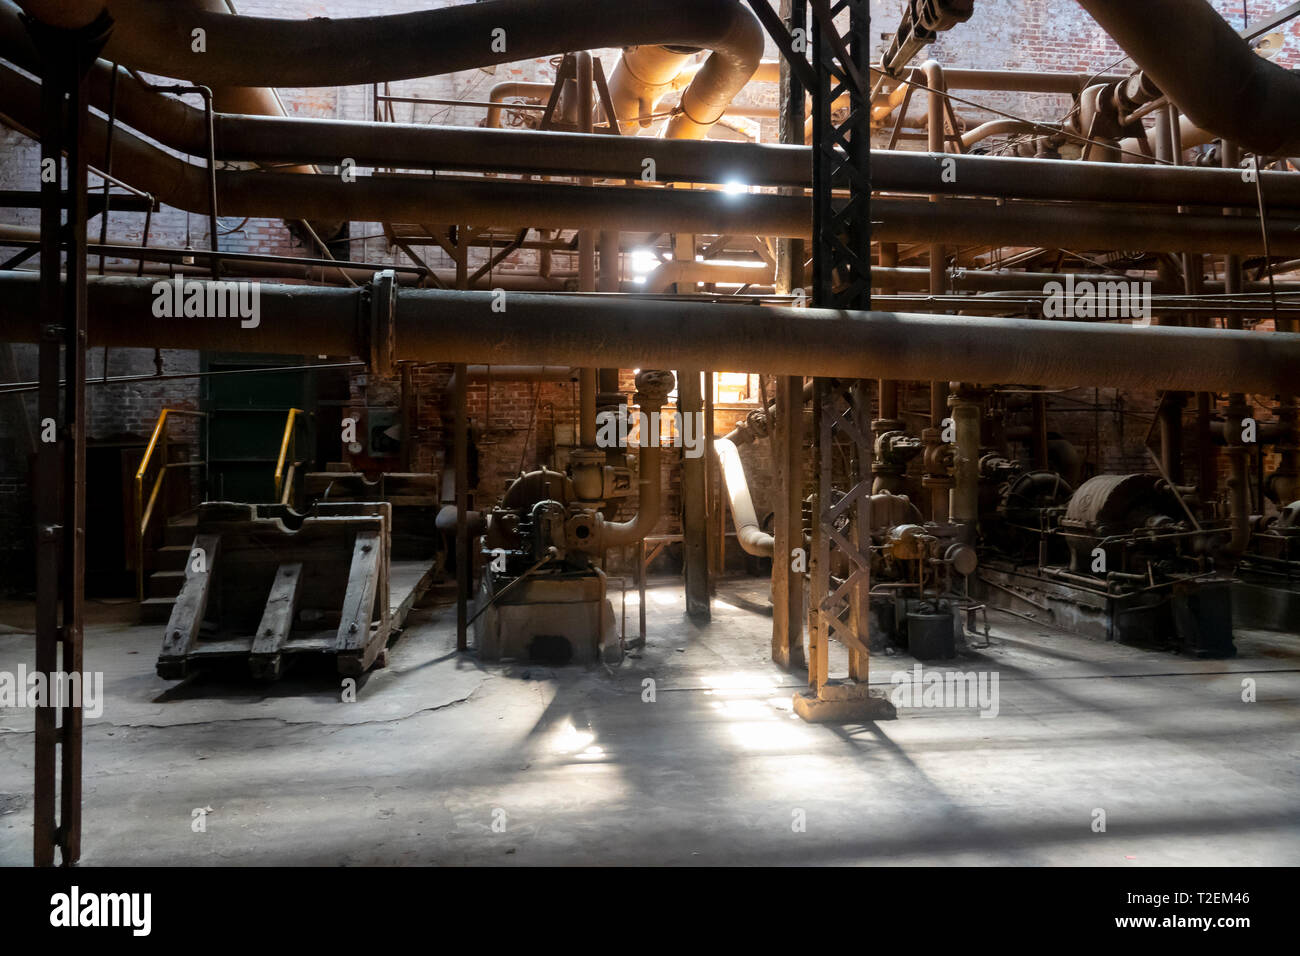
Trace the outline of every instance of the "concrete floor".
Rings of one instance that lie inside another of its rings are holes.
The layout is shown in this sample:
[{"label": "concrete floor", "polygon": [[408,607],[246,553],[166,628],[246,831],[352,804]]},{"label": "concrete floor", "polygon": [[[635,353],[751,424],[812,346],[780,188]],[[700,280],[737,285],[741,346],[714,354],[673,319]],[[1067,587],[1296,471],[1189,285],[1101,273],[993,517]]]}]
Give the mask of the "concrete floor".
[{"label": "concrete floor", "polygon": [[[744,608],[741,592],[756,587],[723,585],[711,625],[695,626],[684,617],[679,588],[663,581],[648,597],[650,645],[616,670],[482,664],[456,654],[448,609],[416,611],[387,666],[364,679],[355,703],[342,703],[337,674],[296,672],[272,686],[209,678],[178,685],[153,675],[161,629],[133,625],[131,604],[90,604],[85,666],[105,673],[105,710],[85,733],[84,864],[938,864],[1235,865],[1300,863],[1300,636],[1242,631],[1234,661],[1201,661],[1089,641],[995,612],[992,647],[964,654],[950,669],[998,673],[1000,714],[989,720],[973,709],[903,709],[897,721],[839,727],[805,724],[789,711],[799,681],[768,663],[769,619]],[[31,859],[32,710],[0,709],[0,864],[27,865]],[[32,665],[31,604],[0,604],[0,672]],[[889,691],[893,673],[913,668],[910,657],[877,655],[872,680]],[[203,834],[190,827],[195,808],[210,808]],[[1256,680],[1257,703],[1242,702],[1243,678]],[[642,702],[643,679],[655,680],[655,702]],[[1106,833],[1093,832],[1096,809],[1106,812]]]}]

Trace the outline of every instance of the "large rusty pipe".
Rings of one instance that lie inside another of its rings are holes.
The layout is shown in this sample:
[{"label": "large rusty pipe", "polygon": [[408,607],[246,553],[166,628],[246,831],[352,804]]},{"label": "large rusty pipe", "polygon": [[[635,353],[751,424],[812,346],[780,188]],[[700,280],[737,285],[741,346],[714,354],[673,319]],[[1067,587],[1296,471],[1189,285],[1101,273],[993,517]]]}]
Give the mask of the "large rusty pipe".
[{"label": "large rusty pipe", "polygon": [[1201,0],[1148,0],[1138,5],[1129,0],[1079,0],[1080,4],[1194,124],[1263,155],[1286,155],[1300,148],[1300,76],[1257,55],[1215,9]]},{"label": "large rusty pipe", "polygon": [[[639,178],[645,158],[654,159],[657,180],[807,186],[810,182],[810,150],[801,146],[614,137],[538,131],[514,131],[303,118],[216,114],[214,124],[218,159],[268,164],[301,163],[339,164],[344,154],[360,166],[589,176],[616,179]],[[873,187],[880,191],[1032,199],[1254,207],[1255,187],[1230,170],[943,154],[940,138],[929,153],[873,151]],[[206,122],[202,110],[149,91],[119,67],[117,100],[118,120],[175,149],[197,154],[206,150]],[[40,85],[6,68],[0,70],[0,104],[25,128],[35,127]],[[1272,208],[1300,207],[1300,175],[1264,170],[1259,179]],[[92,74],[92,100],[106,107],[112,71],[103,62]],[[102,119],[91,123],[96,139],[104,133]],[[947,162],[955,175],[941,175]]]},{"label": "large rusty pipe", "polygon": [[[496,0],[407,13],[348,18],[277,19],[189,9],[168,0],[100,0],[117,24],[102,56],[143,71],[219,86],[334,87],[418,78],[543,57],[569,51],[654,44],[678,45],[711,50],[725,57],[748,57],[750,37],[737,24],[756,20],[746,6],[733,0],[643,0],[631,8],[595,0]],[[50,3],[26,0],[20,4],[39,17],[49,13]],[[203,50],[194,49],[192,30],[203,29],[206,41]]]},{"label": "large rusty pipe", "polygon": [[[1300,358],[1300,335],[1172,327],[1146,327],[965,316],[941,316],[660,300],[625,300],[615,311],[606,297],[510,293],[505,312],[493,311],[493,293],[397,288],[394,355],[401,360],[454,363],[599,365],[603,367],[683,367],[760,368],[779,374],[851,378],[874,377],[926,380],[947,376],[957,381],[1272,393],[1292,389]],[[153,280],[94,276],[88,282],[90,346],[179,348],[256,353],[368,354],[360,331],[370,323],[361,289],[260,284],[258,325],[243,328],[239,318],[169,318],[156,315]],[[0,339],[37,342],[39,277],[31,273],[0,273]]]}]

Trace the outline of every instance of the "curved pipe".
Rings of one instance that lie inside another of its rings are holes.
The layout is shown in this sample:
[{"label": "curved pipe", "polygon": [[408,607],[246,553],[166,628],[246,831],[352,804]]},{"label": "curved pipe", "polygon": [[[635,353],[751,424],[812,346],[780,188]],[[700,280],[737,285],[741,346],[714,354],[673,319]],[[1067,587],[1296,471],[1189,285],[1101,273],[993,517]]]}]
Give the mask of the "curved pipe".
[{"label": "curved pipe", "polygon": [[[634,543],[646,537],[654,528],[662,515],[662,449],[658,434],[651,436],[643,435],[638,453],[638,510],[633,517],[625,521],[605,521],[601,523],[600,537],[602,548],[614,548]],[[645,393],[638,392],[637,398],[640,404],[640,411],[646,414],[648,422],[657,422],[669,389],[657,390]]]},{"label": "curved pipe", "polygon": [[1201,0],[1148,0],[1140,4],[1127,0],[1078,0],[1078,2],[1194,124],[1262,155],[1284,155],[1300,147],[1300,76],[1259,57],[1212,7]]},{"label": "curved pipe", "polygon": [[763,531],[759,525],[739,452],[734,442],[726,438],[718,438],[713,444],[727,492],[738,541],[743,549],[750,554],[763,557],[772,557],[774,553],[774,536]]},{"label": "curved pipe", "polygon": [[[726,32],[713,46],[714,52],[703,64],[692,71],[677,108],[665,127],[663,137],[671,139],[704,139],[711,127],[722,118],[732,100],[760,68],[766,36],[756,16],[746,7],[736,4],[731,24]],[[658,101],[664,94],[678,87],[676,81],[694,51],[675,45],[631,46],[624,52],[610,80],[610,96],[622,130],[627,133],[636,127],[649,128]]]},{"label": "curved pipe", "polygon": [[[263,86],[296,87],[346,86],[431,76],[579,50],[648,45],[684,46],[715,51],[700,73],[705,82],[687,112],[694,122],[707,122],[720,97],[728,101],[742,70],[741,86],[754,72],[761,57],[763,32],[755,16],[737,0],[640,0],[633,8],[597,0],[491,0],[417,12],[353,18],[283,19],[234,15],[208,10],[188,10],[168,0],[78,0],[75,8],[49,0],[22,0],[21,5],[35,16],[74,19],[92,5],[106,7],[117,23],[102,56],[143,71],[218,86]],[[192,30],[203,29],[207,44],[202,52],[193,50]],[[757,37],[759,56],[752,52]]]},{"label": "curved pipe", "polygon": [[[679,108],[664,130],[667,138],[703,138],[759,67],[766,37],[755,14],[736,0],[644,0],[631,9],[592,0],[492,0],[422,12],[358,18],[294,20],[236,16],[223,9],[225,0],[197,0],[202,10],[160,0],[109,0],[105,5],[117,24],[103,52],[105,58],[159,75],[180,77],[214,86],[346,86],[443,74],[570,51],[627,46],[635,63],[615,70],[616,110],[620,117],[636,103],[636,117],[666,88],[689,55],[669,47],[705,48],[713,51],[682,95]],[[80,18],[82,11],[64,12],[42,0],[23,0],[26,9],[38,17]],[[205,31],[205,50],[194,52],[191,34],[196,28]],[[302,50],[303,56],[284,56],[286,50]]]},{"label": "curved pipe", "polygon": [[494,85],[489,92],[489,101],[495,105],[488,107],[485,126],[489,128],[500,128],[501,105],[505,99],[513,97],[547,99],[553,88],[553,84],[510,81]]}]

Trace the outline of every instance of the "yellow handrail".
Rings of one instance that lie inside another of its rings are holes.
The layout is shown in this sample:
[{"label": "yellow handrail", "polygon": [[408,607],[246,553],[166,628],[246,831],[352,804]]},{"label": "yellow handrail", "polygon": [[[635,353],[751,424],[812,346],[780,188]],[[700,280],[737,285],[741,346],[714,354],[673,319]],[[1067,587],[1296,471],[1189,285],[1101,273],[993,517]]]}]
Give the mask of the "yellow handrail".
[{"label": "yellow handrail", "polygon": [[160,414],[135,477],[136,561],[137,595],[140,601],[144,601],[144,539],[169,466],[165,460],[151,489],[147,507],[144,502],[144,480],[157,447],[161,441],[165,454],[167,446],[166,431],[166,422],[169,414],[206,417],[206,413],[192,410],[164,408]]},{"label": "yellow handrail", "polygon": [[[301,409],[291,408],[288,413],[278,457],[274,477],[275,500],[282,504],[288,503],[285,499],[291,491],[291,482],[282,488],[285,475],[285,463],[290,445],[294,440],[294,423],[296,416],[306,414]],[[291,463],[291,469],[295,466]]]}]

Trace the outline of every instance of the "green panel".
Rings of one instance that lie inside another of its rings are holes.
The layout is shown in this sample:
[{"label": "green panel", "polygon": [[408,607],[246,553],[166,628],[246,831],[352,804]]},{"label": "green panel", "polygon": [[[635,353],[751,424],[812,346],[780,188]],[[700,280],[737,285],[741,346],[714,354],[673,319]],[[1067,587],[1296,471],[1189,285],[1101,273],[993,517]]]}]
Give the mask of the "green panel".
[{"label": "green panel", "polygon": [[[204,410],[208,413],[206,437],[210,471],[208,499],[261,503],[275,500],[274,472],[289,410],[294,407],[310,412],[314,405],[314,374],[308,371],[260,372],[261,368],[304,365],[305,359],[300,356],[240,356],[205,354],[203,361],[204,370],[215,372],[246,370],[249,374],[212,375],[204,379]],[[310,416],[296,418],[296,457],[311,460],[315,448]]]}]

